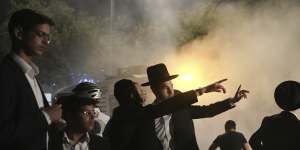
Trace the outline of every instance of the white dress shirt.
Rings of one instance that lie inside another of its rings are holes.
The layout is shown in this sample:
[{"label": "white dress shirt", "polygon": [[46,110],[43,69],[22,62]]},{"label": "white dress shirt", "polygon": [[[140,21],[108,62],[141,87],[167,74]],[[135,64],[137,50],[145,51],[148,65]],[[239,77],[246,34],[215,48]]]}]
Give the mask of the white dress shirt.
[{"label": "white dress shirt", "polygon": [[[36,79],[36,77],[39,73],[39,68],[32,62],[27,62],[22,58],[16,54],[14,53],[12,53],[12,57],[15,62],[20,66],[25,75],[27,80],[29,83],[31,87],[37,103],[39,108],[41,109],[44,108],[44,104],[43,97],[41,90],[38,83]],[[49,125],[50,123],[51,125],[51,121],[49,116],[46,112],[42,111]],[[46,137],[47,141],[47,148],[49,139],[48,132]]]},{"label": "white dress shirt", "polygon": [[[163,147],[163,150],[171,150],[170,144],[171,138],[170,127],[170,123],[172,116],[172,114],[169,114],[155,119],[155,129],[157,136]],[[156,100],[155,99],[154,104],[158,104],[159,102],[160,101]]]},{"label": "white dress shirt", "polygon": [[77,143],[76,143],[70,139],[66,133],[67,132],[64,132],[63,143],[63,150],[89,150],[88,144],[90,141],[90,137],[88,133],[86,133],[84,137],[80,139],[81,140]]},{"label": "white dress shirt", "polygon": [[170,113],[169,115],[165,115],[161,117],[155,119],[155,128],[157,135],[157,136],[163,147],[163,150],[171,150],[170,145],[171,138],[170,127],[170,121],[172,116]]}]

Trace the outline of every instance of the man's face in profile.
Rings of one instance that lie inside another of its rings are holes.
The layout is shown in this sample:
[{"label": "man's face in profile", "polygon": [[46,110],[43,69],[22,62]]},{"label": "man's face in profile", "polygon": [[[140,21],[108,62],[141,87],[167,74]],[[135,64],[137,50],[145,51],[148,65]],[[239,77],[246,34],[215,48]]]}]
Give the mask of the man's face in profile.
[{"label": "man's face in profile", "polygon": [[163,100],[170,98],[174,96],[174,92],[173,85],[172,81],[167,81],[154,85],[152,85],[151,88],[155,94],[156,96],[157,97],[158,97]]}]

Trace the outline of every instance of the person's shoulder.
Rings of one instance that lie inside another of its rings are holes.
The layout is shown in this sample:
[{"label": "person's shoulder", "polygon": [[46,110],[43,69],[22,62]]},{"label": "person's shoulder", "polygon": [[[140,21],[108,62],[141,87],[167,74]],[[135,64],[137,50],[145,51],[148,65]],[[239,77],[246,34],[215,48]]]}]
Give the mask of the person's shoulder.
[{"label": "person's shoulder", "polygon": [[277,120],[283,117],[281,115],[280,113],[278,114],[277,114],[266,116],[263,118],[262,122],[265,123],[275,120]]},{"label": "person's shoulder", "polygon": [[238,131],[232,131],[232,133],[240,135],[242,135],[244,134]]},{"label": "person's shoulder", "polygon": [[92,141],[93,140],[97,142],[101,142],[105,141],[104,138],[95,134],[89,134],[89,135]]},{"label": "person's shoulder", "polygon": [[12,56],[8,55],[4,57],[3,57],[0,62],[0,71],[1,69],[0,73],[3,74],[8,74],[15,75],[16,73],[21,71],[19,67],[18,68],[18,64],[13,60]]},{"label": "person's shoulder", "polygon": [[9,56],[6,56],[2,58],[0,62],[0,68],[3,69],[9,69],[10,67],[13,62]]},{"label": "person's shoulder", "polygon": [[264,117],[263,119],[263,123],[275,122],[280,121],[292,119],[295,119],[296,118],[293,114],[289,112],[283,111],[283,112],[276,114]]},{"label": "person's shoulder", "polygon": [[220,142],[224,140],[226,133],[222,134],[221,134],[217,136],[213,142],[214,143],[218,145],[220,144]]},{"label": "person's shoulder", "polygon": [[120,118],[122,118],[122,116],[127,115],[129,113],[128,109],[126,109],[122,107],[118,106],[120,107],[116,107],[113,111],[111,120],[112,119],[117,120]]},{"label": "person's shoulder", "polygon": [[137,113],[141,110],[134,108],[124,107],[118,106],[120,107],[115,108],[113,112],[112,116],[110,120],[119,121],[129,120],[128,119],[128,117],[136,115],[136,113]]},{"label": "person's shoulder", "polygon": [[[17,64],[10,58],[8,57],[10,56],[5,56],[5,57],[1,59],[0,64],[0,79],[2,83],[9,82],[12,86],[12,82],[16,81],[13,79],[19,78],[19,76],[22,72],[19,71],[17,67]],[[7,85],[6,85],[4,86],[9,86]]]},{"label": "person's shoulder", "polygon": [[228,133],[224,133],[219,135],[215,138],[218,139],[222,139],[228,135]]},{"label": "person's shoulder", "polygon": [[237,132],[236,130],[235,134],[241,137],[244,137],[244,134],[240,132]]},{"label": "person's shoulder", "polygon": [[108,140],[100,136],[94,134],[90,134],[90,139],[91,137],[90,145],[91,143],[93,147],[97,147],[97,148],[105,150],[109,149],[109,145]]}]

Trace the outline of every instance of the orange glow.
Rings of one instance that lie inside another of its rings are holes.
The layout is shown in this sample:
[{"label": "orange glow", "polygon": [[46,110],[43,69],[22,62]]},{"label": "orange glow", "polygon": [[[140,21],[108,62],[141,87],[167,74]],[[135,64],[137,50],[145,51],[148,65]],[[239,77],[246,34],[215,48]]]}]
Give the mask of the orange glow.
[{"label": "orange glow", "polygon": [[193,80],[193,76],[190,74],[186,74],[182,76],[183,81],[184,80],[189,81]]},{"label": "orange glow", "polygon": [[174,87],[179,90],[184,91],[190,90],[192,89],[199,88],[200,85],[204,85],[205,77],[200,62],[194,61],[187,59],[189,61],[184,61],[183,59],[181,64],[180,62],[178,66],[173,66],[170,68],[171,72],[175,74],[179,74],[179,77],[173,80]]}]

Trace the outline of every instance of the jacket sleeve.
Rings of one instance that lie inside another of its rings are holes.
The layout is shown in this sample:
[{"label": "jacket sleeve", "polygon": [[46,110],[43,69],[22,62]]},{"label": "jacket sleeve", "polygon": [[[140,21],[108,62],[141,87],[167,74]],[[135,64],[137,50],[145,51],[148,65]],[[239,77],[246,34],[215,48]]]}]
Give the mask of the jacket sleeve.
[{"label": "jacket sleeve", "polygon": [[234,107],[236,107],[230,103],[229,100],[230,99],[227,99],[225,100],[211,104],[207,106],[192,106],[190,107],[191,117],[193,119],[206,118],[213,117],[230,109]]},{"label": "jacket sleeve", "polygon": [[173,97],[158,104],[151,104],[147,106],[144,107],[142,112],[140,113],[139,117],[146,118],[152,118],[152,119],[163,116],[171,113],[175,111],[190,105],[196,102],[197,102],[197,96],[195,92],[193,91],[189,91],[187,92],[181,93]]},{"label": "jacket sleeve", "polygon": [[10,83],[11,84],[7,84],[7,82],[9,79],[4,73],[4,71],[1,71],[0,74],[0,90],[1,94],[0,103],[0,142],[8,143],[12,141],[12,140],[16,138],[16,133],[13,133],[16,131],[17,125],[17,121],[14,116],[15,112],[13,111],[16,110],[17,101],[16,100],[16,95],[11,94],[11,93],[14,88],[14,84]]}]

